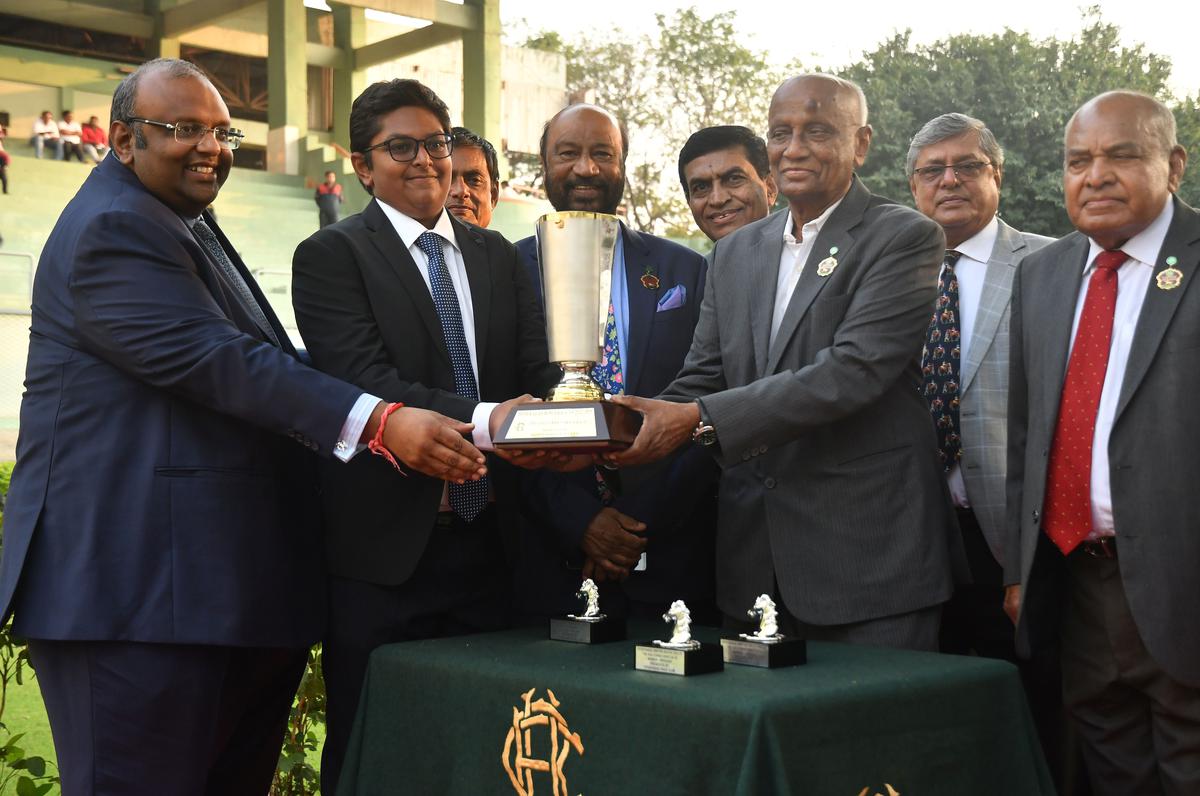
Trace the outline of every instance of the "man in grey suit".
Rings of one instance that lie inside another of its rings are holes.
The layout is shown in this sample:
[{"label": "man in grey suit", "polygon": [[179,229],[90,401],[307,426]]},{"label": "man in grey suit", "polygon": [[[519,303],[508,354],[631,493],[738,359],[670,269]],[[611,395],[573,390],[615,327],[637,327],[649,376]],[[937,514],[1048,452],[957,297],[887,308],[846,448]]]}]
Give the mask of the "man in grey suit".
[{"label": "man in grey suit", "polygon": [[946,113],[927,122],[911,140],[905,167],[916,208],[943,227],[947,250],[939,280],[939,296],[922,351],[923,388],[938,435],[939,451],[960,527],[973,582],[959,585],[942,613],[941,650],[963,654],[973,651],[985,656],[1016,660],[1012,624],[1003,611],[1003,556],[1009,350],[1008,331],[1011,284],[1019,259],[1051,242],[1051,238],[1018,231],[997,217],[1004,162],[1004,150],[983,122],[960,113]]},{"label": "man in grey suit", "polygon": [[717,601],[726,617],[743,617],[757,594],[769,591],[782,605],[784,632],[815,639],[936,650],[940,605],[951,595],[953,555],[959,552],[927,406],[919,394],[918,352],[935,296],[937,269],[945,247],[941,228],[918,213],[870,194],[853,172],[866,158],[871,139],[865,99],[856,84],[827,75],[806,75],[785,81],[771,100],[767,141],[772,174],[790,209],[741,228],[716,243],[695,338],[681,373],[657,401],[628,397],[616,399],[643,412],[646,421],[632,448],[611,458],[620,465],[660,457],[692,438],[709,449],[723,468],[719,499]]},{"label": "man in grey suit", "polygon": [[1175,197],[1187,162],[1171,111],[1148,95],[1112,91],[1092,99],[1077,110],[1066,128],[1064,179],[1065,206],[1076,232],[1024,259],[1014,281],[1012,297],[1007,526],[1013,538],[1006,546],[1005,576],[1014,609],[1019,604],[1017,644],[1023,654],[1060,642],[1064,699],[1081,734],[1092,787],[1096,794],[1200,794],[1200,577],[1200,492],[1197,488],[1200,425],[1192,421],[1200,385],[1200,214]]}]

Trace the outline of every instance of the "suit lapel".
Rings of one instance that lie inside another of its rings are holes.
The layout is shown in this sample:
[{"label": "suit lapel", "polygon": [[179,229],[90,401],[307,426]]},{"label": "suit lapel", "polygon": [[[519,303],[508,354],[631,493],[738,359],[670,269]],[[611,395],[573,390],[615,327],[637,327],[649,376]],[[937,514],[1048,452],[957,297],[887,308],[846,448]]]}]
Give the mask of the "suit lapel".
[{"label": "suit lapel", "polygon": [[870,194],[856,176],[850,189],[840,204],[823,225],[811,249],[798,282],[793,292],[773,345],[770,349],[765,374],[774,373],[785,350],[809,307],[830,280],[830,276],[820,276],[817,272],[819,263],[827,258],[836,247],[835,258],[842,260],[849,255],[854,239],[849,231],[861,222]]},{"label": "suit lapel", "polygon": [[1067,367],[1074,321],[1074,310],[1078,297],[1089,246],[1088,238],[1075,232],[1072,244],[1065,252],[1061,261],[1053,265],[1046,285],[1032,285],[1025,280],[1025,289],[1035,291],[1022,308],[1029,307],[1031,315],[1036,315],[1036,319],[1030,321],[1029,328],[1045,329],[1041,339],[1030,340],[1030,346],[1043,349],[1045,360],[1044,377],[1041,381],[1042,405],[1041,409],[1044,417],[1057,418]]},{"label": "suit lapel", "polygon": [[436,348],[447,365],[451,364],[448,349],[430,292],[407,248],[382,210],[373,201],[368,203],[362,214],[369,238],[385,264],[397,277],[403,290],[410,298],[431,339],[437,343]]},{"label": "suit lapel", "polygon": [[1000,220],[996,240],[985,271],[985,278],[967,359],[963,364],[961,393],[968,389],[976,374],[984,356],[991,346],[1011,295],[1011,285],[1016,263],[1021,257],[1026,245],[1020,234]]},{"label": "suit lapel", "polygon": [[[1115,416],[1118,419],[1143,379],[1159,348],[1168,327],[1184,295],[1191,287],[1191,282],[1200,276],[1200,215],[1175,197],[1174,216],[1158,255],[1153,277],[1144,299],[1131,347]],[[1167,290],[1157,288],[1157,276],[1171,266],[1166,263],[1167,257],[1174,257],[1176,261],[1173,267],[1184,274],[1178,288]]]},{"label": "suit lapel", "polygon": [[455,231],[455,236],[461,251],[469,285],[474,318],[476,362],[477,369],[481,374],[487,347],[490,318],[492,286],[492,274],[488,265],[485,247],[481,236],[451,216],[451,223]]},{"label": "suit lapel", "polygon": [[784,247],[783,237],[790,211],[786,209],[773,215],[774,221],[764,225],[757,240],[753,243],[746,263],[733,262],[729,265],[734,271],[744,268],[748,271],[744,283],[745,289],[749,291],[750,316],[756,374],[758,378],[766,376],[771,323],[777,282],[778,270]]},{"label": "suit lapel", "polygon": [[628,300],[628,324],[627,345],[631,350],[623,365],[627,384],[626,391],[636,394],[643,364],[646,360],[652,323],[657,306],[657,300],[663,291],[672,286],[661,284],[658,290],[647,289],[640,280],[648,269],[661,278],[661,264],[650,261],[648,248],[645,244],[640,233],[630,229],[622,223],[624,265]]}]

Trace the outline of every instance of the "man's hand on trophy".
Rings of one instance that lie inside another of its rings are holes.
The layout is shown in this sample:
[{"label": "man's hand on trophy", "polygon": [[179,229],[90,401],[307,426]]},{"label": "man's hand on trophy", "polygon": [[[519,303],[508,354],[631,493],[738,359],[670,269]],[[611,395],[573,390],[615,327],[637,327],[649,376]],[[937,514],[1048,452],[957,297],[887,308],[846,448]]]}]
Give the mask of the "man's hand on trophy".
[{"label": "man's hand on trophy", "polygon": [[624,395],[612,397],[613,402],[635,410],[643,415],[643,423],[632,446],[624,451],[604,455],[604,460],[618,466],[631,466],[655,461],[664,457],[689,440],[700,420],[699,407],[695,402],[680,403]]},{"label": "man's hand on trophy", "polygon": [[[589,466],[593,463],[593,457],[585,454],[571,455],[556,451],[550,451],[539,449],[521,450],[496,448],[493,453],[505,461],[527,469],[548,469],[560,472],[571,472]],[[515,407],[521,404],[540,401],[527,393],[499,404],[493,411],[489,419],[489,428],[492,439],[496,438],[500,428]]]},{"label": "man's hand on trophy", "polygon": [[[467,480],[476,480],[486,473],[484,455],[463,436],[470,434],[473,428],[471,423],[461,422],[432,411],[413,407],[403,407],[393,411],[385,425],[382,443],[397,459],[409,468],[439,479],[463,483]],[[373,417],[367,429],[378,428],[378,418]]]},{"label": "man's hand on trophy", "polygon": [[647,529],[645,524],[610,507],[605,507],[595,515],[585,530],[581,546],[588,559],[585,565],[583,575],[597,581],[626,579],[644,551],[647,543],[645,537],[641,535]]}]

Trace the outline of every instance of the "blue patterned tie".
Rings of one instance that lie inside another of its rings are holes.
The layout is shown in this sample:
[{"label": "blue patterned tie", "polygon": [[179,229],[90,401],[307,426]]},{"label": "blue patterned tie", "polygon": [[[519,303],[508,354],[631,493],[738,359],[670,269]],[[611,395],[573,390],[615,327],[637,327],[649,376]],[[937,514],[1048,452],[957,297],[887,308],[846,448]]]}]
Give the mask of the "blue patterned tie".
[{"label": "blue patterned tie", "polygon": [[954,268],[961,254],[950,249],[946,252],[938,286],[939,294],[927,333],[927,339],[922,352],[922,371],[924,395],[929,403],[931,417],[936,428],[939,453],[944,469],[948,471],[961,457],[961,441],[959,427],[959,396],[961,353],[958,283]]},{"label": "blue patterned tie", "polygon": [[602,390],[611,395],[619,395],[624,393],[624,387],[621,356],[613,303],[610,302],[604,335],[604,346],[601,362],[596,365],[593,370],[593,377]]},{"label": "blue patterned tie", "polygon": [[194,235],[218,265],[222,272],[241,300],[244,307],[258,326],[276,346],[280,344],[266,316],[249,287],[224,250],[216,235],[203,219],[198,219],[192,228]]},{"label": "blue patterned tie", "polygon": [[[479,396],[464,331],[460,306],[444,259],[442,239],[432,232],[423,232],[417,240],[417,244],[428,258],[428,271],[432,296],[452,363],[456,394],[473,401],[479,401]],[[488,481],[485,477],[461,485],[449,483],[449,501],[452,508],[464,521],[472,522],[486,506],[488,499]]]}]

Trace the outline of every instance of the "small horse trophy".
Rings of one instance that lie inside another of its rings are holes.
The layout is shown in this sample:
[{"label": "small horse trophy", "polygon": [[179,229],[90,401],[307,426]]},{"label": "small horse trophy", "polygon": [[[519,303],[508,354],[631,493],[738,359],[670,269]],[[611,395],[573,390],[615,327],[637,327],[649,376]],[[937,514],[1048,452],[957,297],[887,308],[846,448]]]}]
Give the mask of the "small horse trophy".
[{"label": "small horse trophy", "polygon": [[748,616],[759,621],[758,629],[753,633],[740,633],[737,638],[723,638],[721,642],[724,662],[768,668],[799,665],[806,662],[806,643],[803,639],[789,638],[779,632],[776,605],[768,594],[761,594],[747,612]]},{"label": "small horse trophy", "polygon": [[593,580],[589,578],[584,580],[576,594],[577,598],[586,600],[586,607],[582,614],[569,614],[564,618],[550,618],[549,638],[553,640],[587,644],[600,643],[622,640],[626,638],[626,630],[624,621],[611,619],[599,610],[599,589]]},{"label": "small horse trophy", "polygon": [[690,612],[683,600],[675,600],[662,617],[664,622],[673,624],[672,635],[668,641],[655,640],[649,645],[637,645],[635,665],[638,670],[683,675],[699,674],[723,670],[723,663],[719,648],[713,644],[705,644],[691,637],[691,619]]}]

